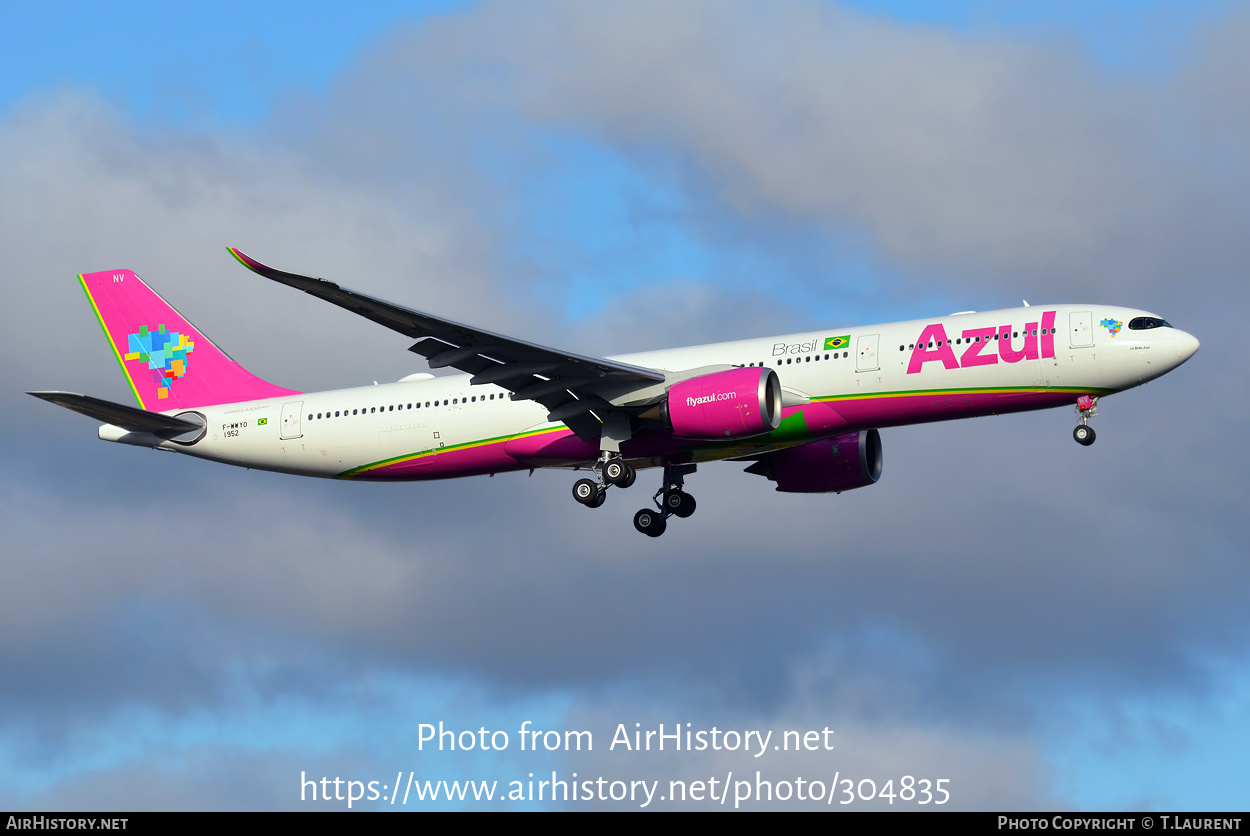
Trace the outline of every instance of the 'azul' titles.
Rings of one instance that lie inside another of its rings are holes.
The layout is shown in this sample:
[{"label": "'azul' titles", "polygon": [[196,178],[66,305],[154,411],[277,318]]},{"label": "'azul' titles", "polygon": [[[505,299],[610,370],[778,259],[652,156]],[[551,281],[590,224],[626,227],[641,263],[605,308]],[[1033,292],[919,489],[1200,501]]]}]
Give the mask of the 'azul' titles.
[{"label": "'azul' titles", "polygon": [[[959,338],[966,347],[962,347],[960,357],[956,357],[956,347],[948,337],[943,324],[937,323],[926,326],[913,347],[906,374],[916,374],[922,370],[925,363],[940,362],[946,370],[996,364],[1000,362],[1009,363],[1055,357],[1054,340],[1056,311],[1043,312],[1040,322],[1028,322],[1022,331],[1013,332],[1011,325],[963,330]],[[1018,332],[1024,343],[1017,349],[1014,334]]]}]

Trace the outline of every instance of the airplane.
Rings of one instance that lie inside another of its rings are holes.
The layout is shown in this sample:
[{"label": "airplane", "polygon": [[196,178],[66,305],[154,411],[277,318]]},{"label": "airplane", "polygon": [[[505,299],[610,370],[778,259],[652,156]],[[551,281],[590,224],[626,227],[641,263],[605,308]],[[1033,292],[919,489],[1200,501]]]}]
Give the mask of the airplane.
[{"label": "airplane", "polygon": [[1097,437],[1089,422],[1100,398],[1143,384],[1183,364],[1199,349],[1199,340],[1149,312],[1100,304],[1035,306],[861,327],[837,327],[803,333],[601,358],[549,348],[399,306],[319,279],[276,270],[228,247],[232,256],[253,272],[347,309],[416,341],[409,347],[434,369],[455,368],[459,375],[412,374],[395,383],[309,394],[283,388],[250,374],[179,314],[131,270],[79,274],[80,282],[139,406],[133,407],[79,394],[43,390],[29,394],[100,420],[99,438],[275,472],[350,480],[421,481],[552,467],[590,473],[573,484],[574,500],[592,509],[604,505],[609,488],[630,488],[640,469],[662,468],[660,487],[633,519],[636,530],[658,538],[672,517],[688,518],[697,507],[684,482],[702,463],[725,460],[749,463],[746,472],[769,479],[781,493],[836,493],[875,484],[883,471],[880,428],[1074,405],[1079,419],[1073,438],[1088,447]]}]

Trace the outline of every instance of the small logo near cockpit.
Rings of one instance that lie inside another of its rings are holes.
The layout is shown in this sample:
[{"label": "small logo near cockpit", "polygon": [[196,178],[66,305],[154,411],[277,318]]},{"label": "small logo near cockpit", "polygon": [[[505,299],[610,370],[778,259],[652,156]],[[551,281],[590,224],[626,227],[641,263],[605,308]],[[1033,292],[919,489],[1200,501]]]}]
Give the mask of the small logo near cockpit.
[{"label": "small logo near cockpit", "polygon": [[843,336],[827,337],[824,342],[824,351],[844,349],[849,346],[850,338],[849,334]]},{"label": "small logo near cockpit", "polygon": [[1109,318],[1100,320],[1099,325],[1107,329],[1111,337],[1114,338],[1122,328],[1123,324],[1121,321]]}]

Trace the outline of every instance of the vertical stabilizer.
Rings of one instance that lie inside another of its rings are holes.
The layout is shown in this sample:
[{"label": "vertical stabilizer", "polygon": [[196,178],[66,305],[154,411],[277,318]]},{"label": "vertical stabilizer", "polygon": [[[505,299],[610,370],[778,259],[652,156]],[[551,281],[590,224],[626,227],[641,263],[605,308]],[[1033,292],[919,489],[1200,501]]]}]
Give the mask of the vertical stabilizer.
[{"label": "vertical stabilizer", "polygon": [[81,274],[79,278],[140,408],[159,412],[288,395],[295,392],[271,384],[255,376],[227,356],[129,269]]}]

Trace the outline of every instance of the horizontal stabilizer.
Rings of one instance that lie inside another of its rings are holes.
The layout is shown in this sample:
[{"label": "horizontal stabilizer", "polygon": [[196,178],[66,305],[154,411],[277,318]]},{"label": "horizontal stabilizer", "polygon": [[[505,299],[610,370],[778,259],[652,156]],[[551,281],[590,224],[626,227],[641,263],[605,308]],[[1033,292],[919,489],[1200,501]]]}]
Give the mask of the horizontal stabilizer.
[{"label": "horizontal stabilizer", "polygon": [[131,432],[144,432],[167,438],[201,432],[204,426],[202,422],[194,422],[75,393],[52,391],[48,392],[29,392],[28,394]]}]

